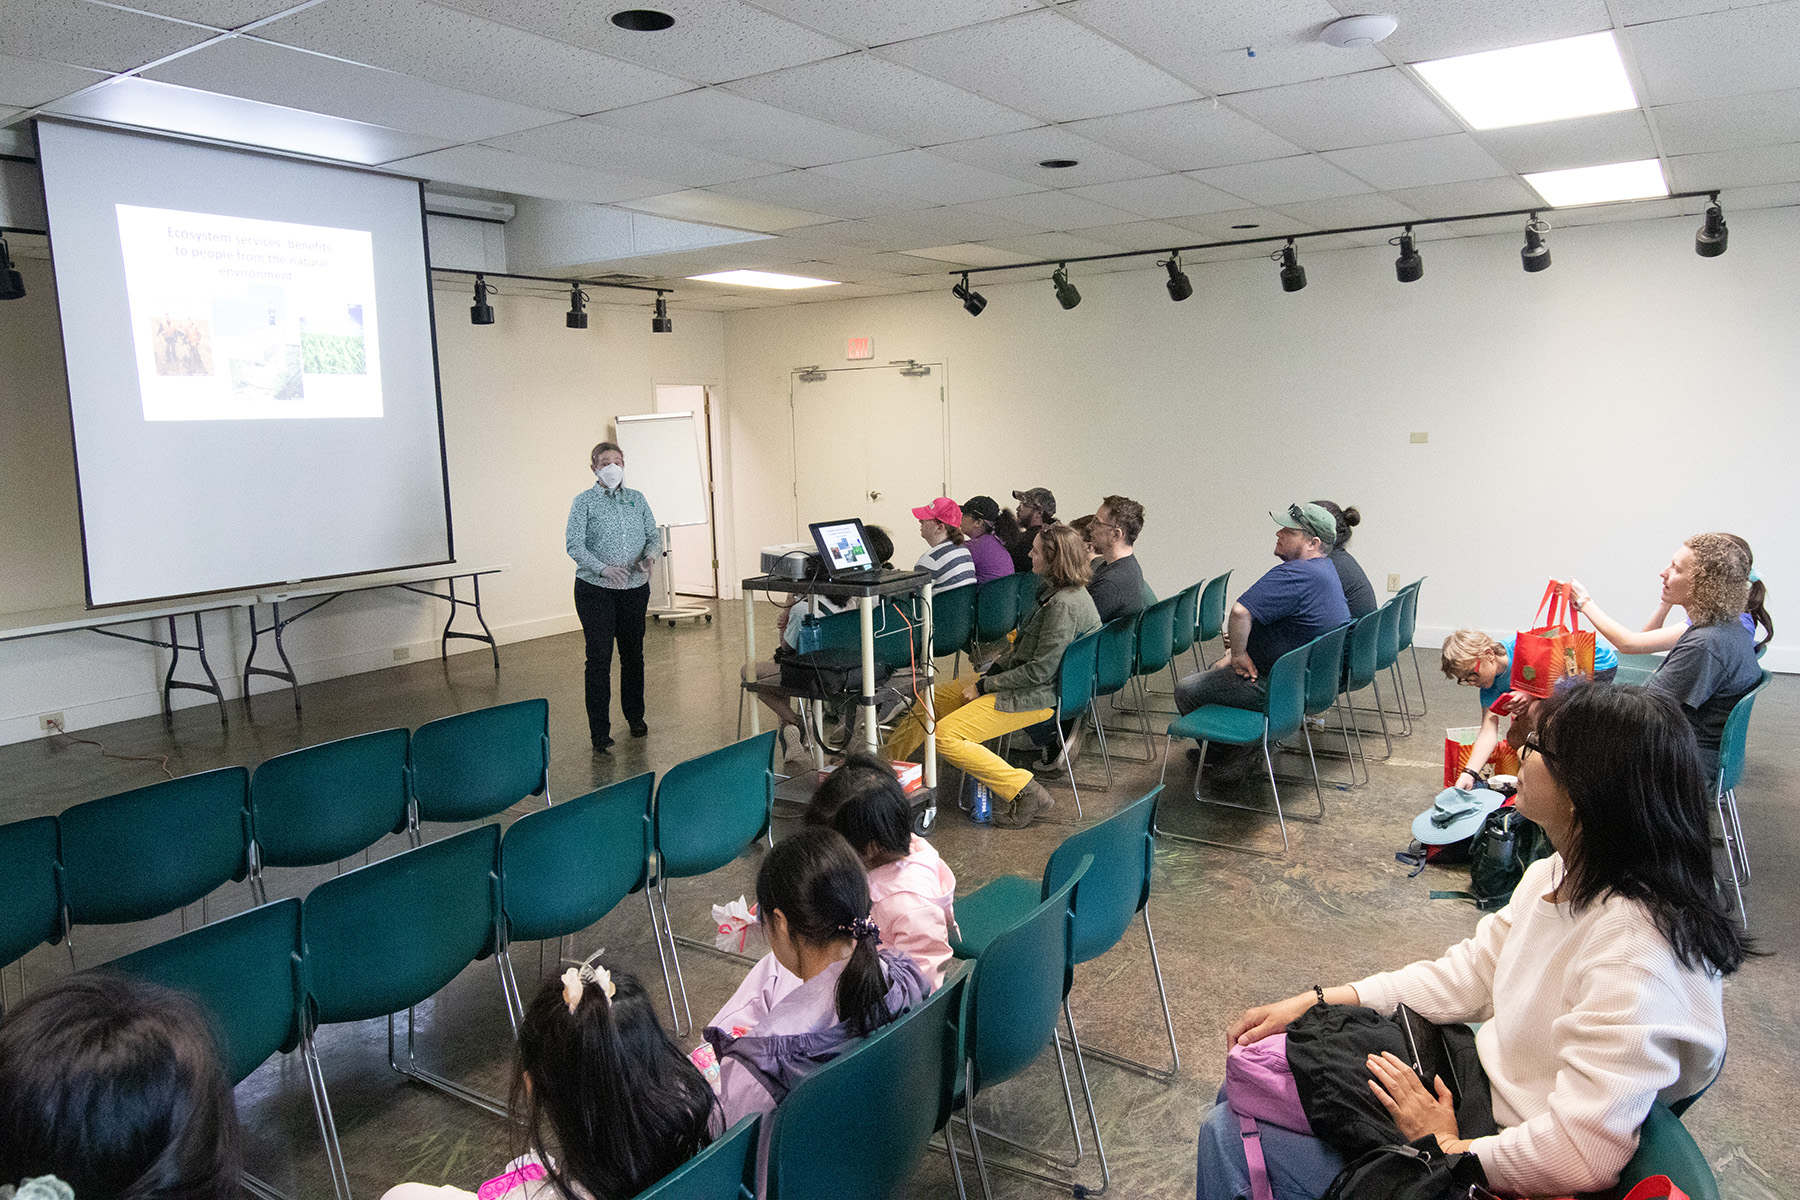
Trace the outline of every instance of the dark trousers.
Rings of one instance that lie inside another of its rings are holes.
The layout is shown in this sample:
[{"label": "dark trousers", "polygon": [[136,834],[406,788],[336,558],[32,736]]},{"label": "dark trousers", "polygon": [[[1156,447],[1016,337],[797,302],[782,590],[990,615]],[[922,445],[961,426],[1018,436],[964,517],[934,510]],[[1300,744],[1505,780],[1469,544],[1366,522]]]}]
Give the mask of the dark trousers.
[{"label": "dark trousers", "polygon": [[627,722],[642,721],[645,715],[643,651],[649,595],[649,584],[629,589],[615,589],[597,586],[577,578],[574,587],[575,607],[584,632],[586,652],[585,695],[591,739],[599,747],[610,734],[611,674],[613,644],[616,638],[620,661],[620,705]]}]

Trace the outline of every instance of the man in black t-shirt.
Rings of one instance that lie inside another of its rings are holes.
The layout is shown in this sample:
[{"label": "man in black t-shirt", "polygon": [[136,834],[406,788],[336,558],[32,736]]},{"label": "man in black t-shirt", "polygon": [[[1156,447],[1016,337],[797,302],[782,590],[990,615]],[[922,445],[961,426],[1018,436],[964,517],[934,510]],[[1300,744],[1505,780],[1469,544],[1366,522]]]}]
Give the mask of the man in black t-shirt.
[{"label": "man in black t-shirt", "polygon": [[1143,574],[1133,546],[1144,525],[1144,506],[1123,496],[1106,496],[1089,526],[1089,539],[1098,556],[1088,590],[1102,621],[1106,622],[1141,611],[1146,606]]}]

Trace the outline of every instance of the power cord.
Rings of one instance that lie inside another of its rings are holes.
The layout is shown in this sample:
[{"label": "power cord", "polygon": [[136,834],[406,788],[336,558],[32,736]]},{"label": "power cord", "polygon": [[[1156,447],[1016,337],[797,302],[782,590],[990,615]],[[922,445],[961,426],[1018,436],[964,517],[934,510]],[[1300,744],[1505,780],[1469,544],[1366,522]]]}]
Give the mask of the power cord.
[{"label": "power cord", "polygon": [[76,744],[96,747],[102,757],[122,761],[155,763],[169,781],[177,778],[169,766],[169,755],[150,755],[146,756],[121,754],[109,751],[101,742],[92,739],[75,737],[67,732],[58,721],[50,721],[52,736]]}]

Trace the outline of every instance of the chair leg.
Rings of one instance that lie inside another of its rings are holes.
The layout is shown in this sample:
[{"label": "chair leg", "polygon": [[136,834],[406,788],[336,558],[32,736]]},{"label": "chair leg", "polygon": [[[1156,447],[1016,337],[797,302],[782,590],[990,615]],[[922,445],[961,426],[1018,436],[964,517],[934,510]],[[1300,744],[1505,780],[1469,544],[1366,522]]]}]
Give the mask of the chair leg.
[{"label": "chair leg", "polygon": [[324,1144],[328,1169],[336,1197],[340,1200],[351,1200],[351,1193],[341,1149],[330,1108],[322,1068],[319,1062],[313,1031],[307,1030],[303,1036],[302,1053],[315,1112]]},{"label": "chair leg", "polygon": [[655,887],[657,894],[657,902],[661,912],[663,930],[667,940],[670,961],[673,965],[675,980],[681,994],[687,1028],[675,1030],[679,1036],[685,1036],[693,1032],[693,1020],[675,942],[672,924],[668,911],[666,897],[667,879],[659,875]]},{"label": "chair leg", "polygon": [[959,1152],[955,1146],[951,1129],[954,1122],[954,1118],[946,1120],[943,1131],[945,1146],[950,1163],[951,1169],[959,1200],[967,1200],[967,1193],[960,1166]]},{"label": "chair leg", "polygon": [[1274,807],[1282,835],[1284,855],[1289,847],[1289,842],[1271,755],[1266,733],[1263,742],[1263,751],[1274,798]]},{"label": "chair leg", "polygon": [[1421,705],[1419,712],[1413,715],[1421,718],[1428,714],[1428,702],[1426,698],[1421,671],[1419,665],[1416,645],[1409,645],[1408,647],[1415,670],[1415,677],[1417,681]]},{"label": "chair leg", "polygon": [[1104,790],[1110,791],[1113,781],[1113,774],[1110,762],[1110,751],[1105,735],[1104,723],[1099,718],[1097,712],[1090,707],[1090,720],[1096,734],[1096,738],[1101,751],[1107,782]]},{"label": "chair leg", "polygon": [[1747,882],[1751,879],[1751,871],[1748,859],[1747,846],[1742,829],[1739,811],[1735,798],[1735,789],[1728,789],[1725,794],[1726,808],[1731,820],[1733,833],[1733,841],[1737,847],[1743,879]]},{"label": "chair leg", "polygon": [[1743,895],[1743,882],[1739,869],[1730,819],[1726,810],[1725,792],[1716,792],[1715,797],[1715,806],[1719,817],[1727,862],[1736,896],[1738,917],[1741,927],[1747,928],[1747,911]]},{"label": "chair leg", "polygon": [[1148,693],[1142,676],[1136,676],[1132,681],[1138,696],[1137,708],[1141,730],[1146,749],[1146,762],[1154,762],[1154,742],[1147,714]]},{"label": "chair leg", "polygon": [[1323,820],[1325,813],[1325,808],[1323,803],[1321,783],[1310,735],[1310,729],[1303,720],[1302,728],[1307,748],[1318,809],[1319,820]]},{"label": "chair leg", "polygon": [[653,892],[656,885],[652,883],[646,886],[644,890],[651,923],[653,936],[658,952],[670,1009],[672,1031],[678,1036],[685,1036],[692,1030],[682,1028],[680,1016],[676,1009],[672,977],[657,916]]},{"label": "chair leg", "polygon": [[502,991],[507,1004],[509,1020],[516,1039],[523,1017],[523,1007],[510,952],[510,945],[495,955],[500,967]]},{"label": "chair leg", "polygon": [[1146,933],[1151,953],[1154,977],[1165,1020],[1165,1026],[1171,1049],[1171,1068],[1161,1068],[1109,1051],[1088,1046],[1081,1047],[1082,1055],[1161,1082],[1171,1081],[1180,1068],[1179,1053],[1175,1038],[1171,1013],[1146,905],[1143,911]]},{"label": "chair leg", "polygon": [[1388,667],[1391,682],[1394,687],[1397,699],[1397,715],[1401,722],[1403,736],[1410,736],[1413,732],[1408,700],[1402,674],[1398,671],[1398,659]]},{"label": "chair leg", "polygon": [[[1052,722],[1056,730],[1062,756],[1068,775],[1078,814],[1078,819],[1084,817],[1078,788],[1075,778],[1074,764],[1069,755],[1069,744],[1063,732],[1061,719],[1053,717]],[[1092,704],[1089,711],[1092,712]]]},{"label": "chair leg", "polygon": [[1099,1187],[1085,1189],[1086,1194],[1092,1195],[1105,1191],[1110,1184],[1110,1169],[1106,1159],[1090,1084],[1085,1068],[1082,1049],[1077,1035],[1069,1002],[1065,995],[1063,1006],[1064,1014],[1082,1088],[1085,1106],[1088,1114],[1101,1170],[1101,1182]]},{"label": "chair leg", "polygon": [[407,1008],[406,1056],[403,1063],[396,1055],[397,1043],[394,1026],[394,1014],[387,1017],[388,1037],[388,1059],[390,1067],[398,1074],[430,1086],[454,1098],[503,1118],[510,1116],[507,1106],[503,1103],[418,1065],[415,1052],[416,1025],[414,1007]]},{"label": "chair leg", "polygon": [[[1340,704],[1336,706],[1340,717],[1340,726],[1345,745],[1346,755],[1349,761],[1351,786],[1358,786],[1355,782],[1355,772],[1357,757],[1361,758],[1363,770],[1363,784],[1367,785],[1370,781],[1367,753],[1363,743],[1360,725],[1349,720],[1346,711],[1347,697],[1340,697]],[[1356,741],[1356,751],[1351,751],[1351,735],[1353,728]]]}]

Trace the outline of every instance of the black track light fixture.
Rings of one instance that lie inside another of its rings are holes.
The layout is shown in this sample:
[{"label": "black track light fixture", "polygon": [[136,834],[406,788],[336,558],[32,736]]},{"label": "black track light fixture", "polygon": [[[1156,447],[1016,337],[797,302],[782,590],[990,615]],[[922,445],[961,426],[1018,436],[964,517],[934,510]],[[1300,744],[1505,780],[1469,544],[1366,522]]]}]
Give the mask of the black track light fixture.
[{"label": "black track light fixture", "polygon": [[1417,249],[1412,226],[1408,224],[1401,235],[1390,240],[1390,244],[1398,246],[1400,252],[1395,262],[1396,278],[1401,283],[1410,283],[1418,281],[1424,275],[1424,265],[1422,257]]},{"label": "black track light fixture", "polygon": [[1284,292],[1292,293],[1304,289],[1307,285],[1307,279],[1304,267],[1299,264],[1294,239],[1289,238],[1285,247],[1270,257],[1281,263],[1279,274],[1280,283]]},{"label": "black track light fixture", "polygon": [[1170,258],[1158,264],[1166,267],[1169,277],[1165,285],[1172,301],[1181,302],[1191,297],[1194,290],[1190,280],[1181,268],[1178,252],[1171,252]]},{"label": "black track light fixture", "polygon": [[1723,255],[1727,249],[1728,229],[1717,193],[1713,193],[1705,210],[1705,222],[1696,235],[1695,248],[1697,254],[1702,257],[1717,257]]},{"label": "black track light fixture", "polygon": [[588,329],[588,315],[585,310],[585,304],[589,297],[580,290],[579,283],[571,287],[570,298],[571,306],[565,318],[566,327],[572,329]]},{"label": "black track light fixture", "polygon": [[1534,212],[1525,226],[1525,244],[1521,250],[1522,265],[1525,272],[1536,273],[1548,269],[1551,264],[1551,254],[1545,238],[1551,227]]},{"label": "black track light fixture", "polygon": [[495,321],[494,309],[488,302],[488,295],[492,289],[483,275],[477,274],[474,287],[474,299],[470,311],[470,320],[474,326],[493,325]]},{"label": "black track light fixture", "polygon": [[1080,293],[1074,285],[1069,282],[1066,262],[1058,266],[1052,277],[1053,289],[1058,302],[1064,310],[1071,310],[1081,302]]},{"label": "black track light fixture", "polygon": [[0,237],[0,300],[14,300],[23,298],[27,293],[21,274],[16,268],[10,256],[4,237]]},{"label": "black track light fixture", "polygon": [[652,323],[652,332],[656,334],[667,334],[673,332],[673,322],[668,313],[667,303],[663,293],[658,292],[654,307],[654,313]]},{"label": "black track light fixture", "polygon": [[985,297],[971,289],[968,272],[964,272],[959,283],[953,286],[952,293],[961,303],[967,313],[972,317],[981,315],[988,303]]}]

